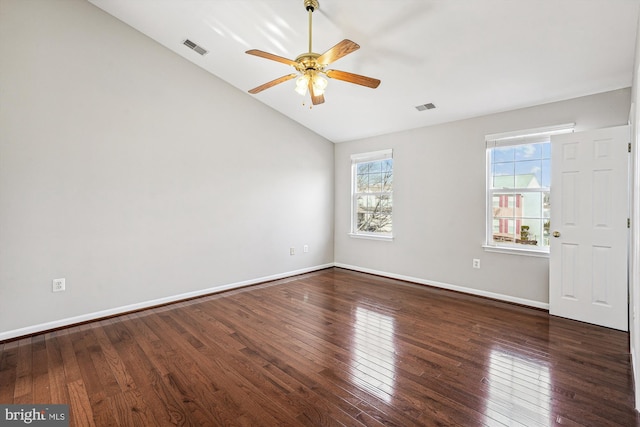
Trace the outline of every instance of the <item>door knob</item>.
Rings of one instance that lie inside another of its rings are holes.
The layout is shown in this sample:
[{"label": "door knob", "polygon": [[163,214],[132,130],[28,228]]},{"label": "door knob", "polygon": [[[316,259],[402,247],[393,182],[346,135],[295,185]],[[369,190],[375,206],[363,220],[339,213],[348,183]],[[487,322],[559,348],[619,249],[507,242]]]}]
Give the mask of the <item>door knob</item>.
[{"label": "door knob", "polygon": [[561,233],[558,231],[554,231],[552,235],[554,235],[552,236],[556,238],[560,237]]}]

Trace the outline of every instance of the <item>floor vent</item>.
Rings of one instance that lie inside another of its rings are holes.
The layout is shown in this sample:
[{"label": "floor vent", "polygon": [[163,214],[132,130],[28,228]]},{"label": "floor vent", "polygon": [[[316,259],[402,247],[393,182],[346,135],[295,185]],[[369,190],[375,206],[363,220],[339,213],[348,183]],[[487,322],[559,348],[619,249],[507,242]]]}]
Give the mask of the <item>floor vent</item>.
[{"label": "floor vent", "polygon": [[426,104],[421,105],[414,107],[419,111],[423,111],[433,109],[437,108],[436,107],[433,103],[428,103]]},{"label": "floor vent", "polygon": [[208,53],[208,51],[202,47],[192,41],[188,39],[186,39],[183,43],[183,44],[196,52],[201,55],[204,55]]}]

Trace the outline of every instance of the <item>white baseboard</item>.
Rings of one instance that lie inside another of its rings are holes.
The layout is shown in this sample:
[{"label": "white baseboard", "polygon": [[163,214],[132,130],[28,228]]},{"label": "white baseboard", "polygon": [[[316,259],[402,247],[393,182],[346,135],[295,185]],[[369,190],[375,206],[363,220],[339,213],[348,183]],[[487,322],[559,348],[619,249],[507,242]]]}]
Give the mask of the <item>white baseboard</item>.
[{"label": "white baseboard", "polygon": [[50,330],[77,324],[101,319],[129,312],[136,311],[157,306],[189,299],[197,297],[252,285],[290,277],[327,268],[334,267],[333,263],[325,264],[293,271],[258,278],[200,290],[142,302],[67,318],[39,324],[4,332],[0,332],[0,341],[31,335]]},{"label": "white baseboard", "polygon": [[302,269],[219,286],[123,306],[30,326],[0,333],[0,341],[12,339],[72,325],[101,319],[125,313],[153,307],[238,288],[290,277],[331,267],[337,267],[406,281],[465,293],[547,310],[550,304],[461,286],[429,280],[339,263],[329,263]]},{"label": "white baseboard", "polygon": [[419,284],[431,286],[444,289],[451,290],[473,295],[485,297],[507,302],[523,305],[546,310],[549,310],[549,304],[537,301],[510,296],[456,285],[435,281],[386,272],[339,263],[334,263],[335,267],[338,267],[361,272],[402,280]]}]

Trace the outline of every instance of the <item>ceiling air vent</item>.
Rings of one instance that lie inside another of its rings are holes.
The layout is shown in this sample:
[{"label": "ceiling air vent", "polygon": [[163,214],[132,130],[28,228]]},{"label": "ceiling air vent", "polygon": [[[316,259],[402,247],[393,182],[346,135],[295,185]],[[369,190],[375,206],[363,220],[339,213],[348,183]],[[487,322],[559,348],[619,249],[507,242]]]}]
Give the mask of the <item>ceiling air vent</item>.
[{"label": "ceiling air vent", "polygon": [[419,111],[423,111],[433,109],[437,108],[436,107],[433,103],[428,103],[426,104],[421,105],[414,107]]},{"label": "ceiling air vent", "polygon": [[204,55],[208,53],[208,51],[202,47],[192,41],[188,39],[186,39],[183,43],[183,44],[196,52],[201,55]]}]

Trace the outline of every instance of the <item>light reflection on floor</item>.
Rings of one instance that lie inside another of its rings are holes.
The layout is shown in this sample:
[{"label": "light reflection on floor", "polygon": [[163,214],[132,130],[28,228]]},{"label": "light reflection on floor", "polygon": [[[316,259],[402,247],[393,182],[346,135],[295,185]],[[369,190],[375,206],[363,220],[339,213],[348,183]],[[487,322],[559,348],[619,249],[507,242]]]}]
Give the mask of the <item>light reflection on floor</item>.
[{"label": "light reflection on floor", "polygon": [[351,372],[353,381],[371,393],[389,403],[394,393],[395,377],[395,366],[394,318],[366,308],[357,307],[355,312],[356,320],[354,327],[354,346]]},{"label": "light reflection on floor", "polygon": [[[489,364],[489,371],[487,379],[489,390],[489,394],[486,400],[486,417],[494,421],[513,423],[514,419],[525,425],[547,426],[553,425],[551,411],[551,381],[549,369],[545,362],[523,357],[503,350],[499,348],[491,349]],[[510,414],[510,418],[504,419],[505,407]]]}]

